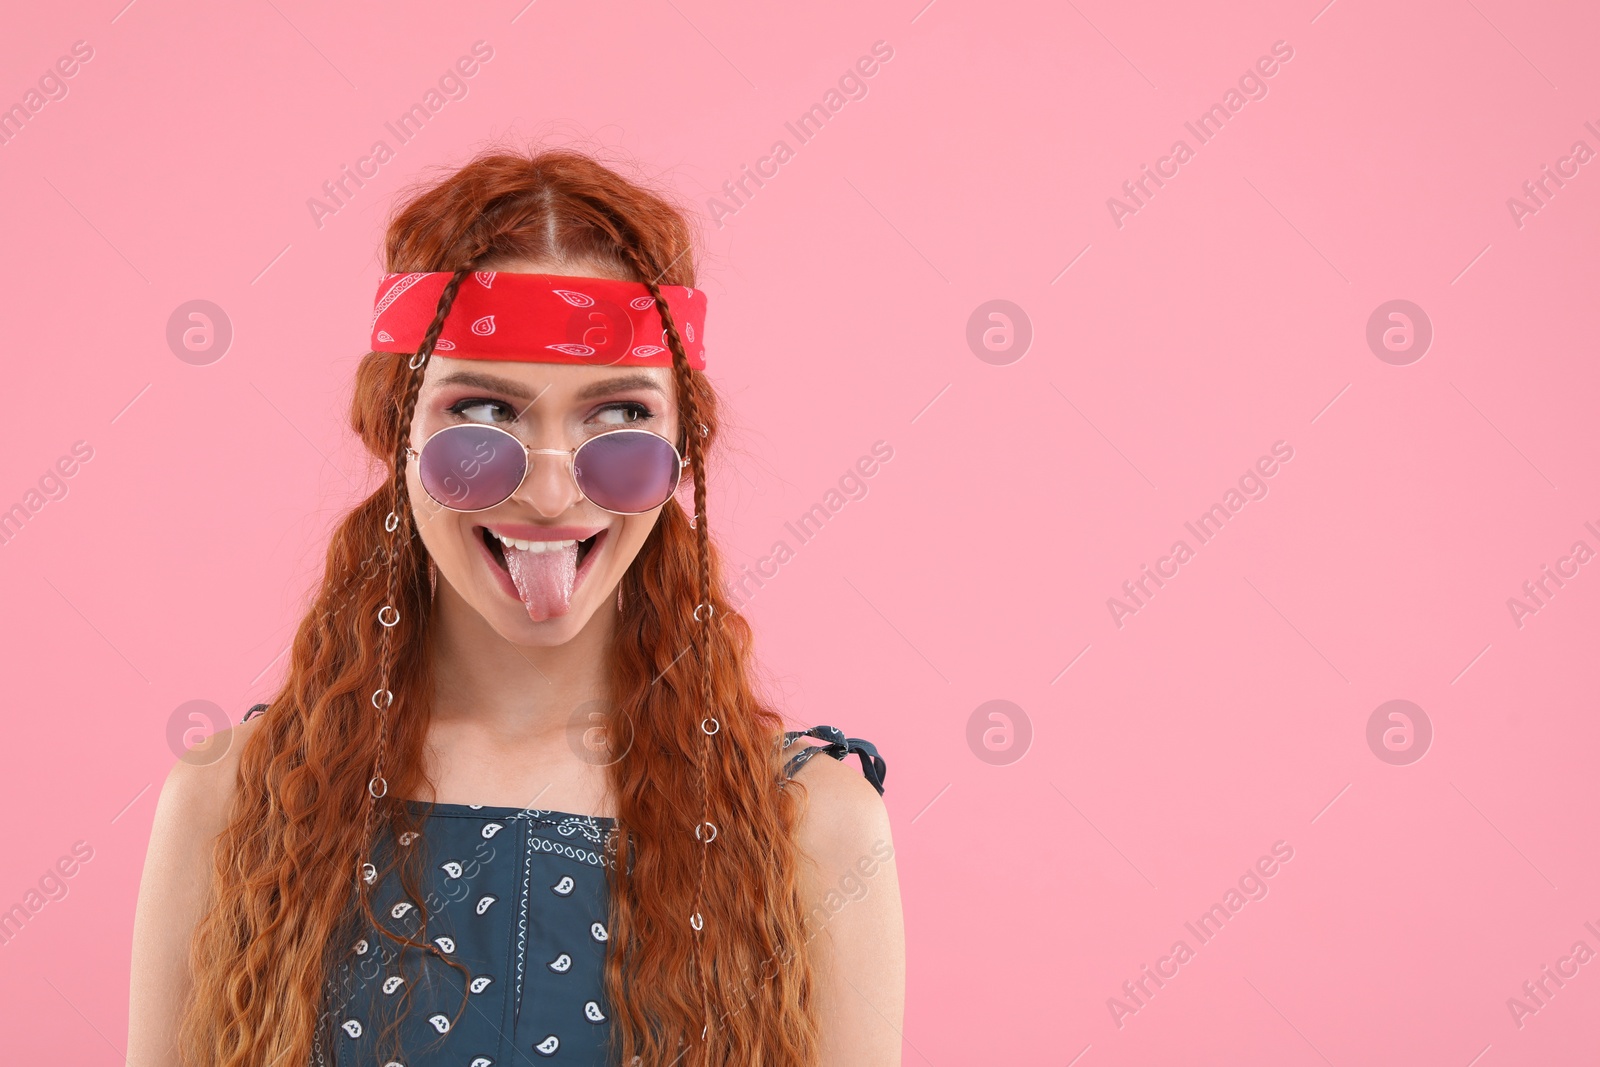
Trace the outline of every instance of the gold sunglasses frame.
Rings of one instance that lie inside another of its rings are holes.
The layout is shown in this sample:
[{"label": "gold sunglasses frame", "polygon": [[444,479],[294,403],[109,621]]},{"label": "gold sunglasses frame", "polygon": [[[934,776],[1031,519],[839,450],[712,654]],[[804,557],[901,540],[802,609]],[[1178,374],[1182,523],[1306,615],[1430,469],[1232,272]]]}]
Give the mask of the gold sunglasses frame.
[{"label": "gold sunglasses frame", "polygon": [[532,448],[515,435],[501,427],[483,423],[458,423],[435,431],[424,441],[420,450],[407,445],[405,453],[412,462],[420,461],[421,452],[440,434],[467,427],[494,431],[504,435],[524,451],[524,470],[515,488],[502,499],[483,508],[473,509],[461,509],[439,500],[429,491],[428,497],[440,506],[459,513],[470,514],[490,510],[509,499],[518,491],[532,469],[531,456],[535,454],[563,455],[568,458],[567,469],[582,500],[590,499],[578,480],[576,456],[593,442],[621,433],[645,434],[665,442],[672,451],[678,466],[678,477],[671,493],[659,503],[642,511],[615,511],[592,501],[597,506],[611,514],[626,515],[644,514],[663,506],[675,493],[682,480],[684,468],[689,466],[690,462],[670,439],[653,431],[641,428],[625,427],[594,435],[575,448],[565,449]]}]

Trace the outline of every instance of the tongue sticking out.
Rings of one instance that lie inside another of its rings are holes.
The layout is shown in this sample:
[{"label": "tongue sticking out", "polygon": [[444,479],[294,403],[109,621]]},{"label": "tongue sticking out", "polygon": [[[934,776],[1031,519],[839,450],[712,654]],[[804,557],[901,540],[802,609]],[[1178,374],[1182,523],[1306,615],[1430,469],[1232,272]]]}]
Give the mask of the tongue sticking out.
[{"label": "tongue sticking out", "polygon": [[509,573],[532,620],[536,623],[569,611],[577,566],[578,546],[575,542],[564,549],[544,552],[526,551],[510,546],[503,546]]}]

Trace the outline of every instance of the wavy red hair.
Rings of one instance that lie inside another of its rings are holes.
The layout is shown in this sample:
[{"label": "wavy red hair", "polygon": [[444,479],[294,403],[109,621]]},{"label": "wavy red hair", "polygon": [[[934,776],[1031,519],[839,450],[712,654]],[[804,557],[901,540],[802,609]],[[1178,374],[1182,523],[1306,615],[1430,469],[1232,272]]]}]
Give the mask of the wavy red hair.
[{"label": "wavy red hair", "polygon": [[[680,417],[695,482],[696,523],[670,502],[621,583],[626,609],[609,655],[614,729],[632,740],[607,770],[617,802],[605,984],[611,1004],[614,1063],[789,1066],[815,1063],[818,1026],[794,833],[804,789],[779,788],[783,719],[754,691],[750,627],[722,595],[721,562],[705,521],[705,456],[718,439],[718,399],[704,373],[692,370],[669,322]],[[388,590],[385,521],[404,482],[396,463],[421,379],[404,355],[368,352],[356,373],[350,425],[390,477],[340,521],[329,542],[321,585],[295,633],[287,676],[240,754],[234,805],[215,847],[210,906],[191,943],[193,991],[179,1035],[185,1064],[209,1067],[303,1066],[327,1044],[329,976],[348,963],[356,917],[419,951],[434,952],[424,926],[413,940],[376,923],[355,873],[369,851],[359,811],[372,802],[375,824],[395,836],[421,827],[400,798],[430,794],[421,771],[433,676],[426,631],[430,598],[426,555],[406,507],[394,554],[396,592]],[[648,284],[696,285],[691,236],[684,211],[579,151],[490,151],[409,197],[389,222],[385,271],[458,271],[505,259],[600,264],[616,276]],[[379,685],[379,606],[397,604],[385,754],[386,798],[373,802],[367,794],[381,727],[369,697]],[[694,835],[702,810],[702,761],[717,838],[708,847]],[[721,725],[712,745],[704,745],[702,683]],[[422,348],[432,349],[455,291],[450,285]],[[402,860],[398,876],[416,901],[420,872]],[[713,626],[694,621],[699,603],[714,605]],[[686,919],[698,909],[705,923],[697,935]],[[694,937],[706,967],[696,974]],[[702,861],[706,894],[695,899]]]}]

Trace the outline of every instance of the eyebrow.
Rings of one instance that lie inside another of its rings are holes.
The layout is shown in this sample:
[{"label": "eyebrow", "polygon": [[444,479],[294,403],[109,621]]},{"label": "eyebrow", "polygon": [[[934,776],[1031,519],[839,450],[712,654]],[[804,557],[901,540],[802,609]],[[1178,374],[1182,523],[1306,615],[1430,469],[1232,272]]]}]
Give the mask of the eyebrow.
[{"label": "eyebrow", "polygon": [[[458,385],[479,388],[495,391],[518,398],[532,401],[536,398],[523,384],[514,380],[487,374],[467,371],[457,371],[438,380],[440,386]],[[650,390],[663,395],[664,391],[655,378],[644,374],[628,374],[592,383],[586,386],[577,393],[575,399],[581,401],[632,389]]]}]

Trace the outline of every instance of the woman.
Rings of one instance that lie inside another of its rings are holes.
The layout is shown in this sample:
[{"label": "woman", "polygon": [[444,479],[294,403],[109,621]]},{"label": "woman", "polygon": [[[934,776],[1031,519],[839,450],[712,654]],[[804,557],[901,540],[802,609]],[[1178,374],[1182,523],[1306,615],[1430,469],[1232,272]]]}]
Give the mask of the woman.
[{"label": "woman", "polygon": [[898,1065],[905,971],[902,921],[880,758],[872,746],[824,725],[807,732],[831,743],[811,746],[754,692],[749,627],[720,594],[719,561],[706,528],[706,455],[718,437],[718,401],[703,371],[705,292],[696,289],[688,225],[672,205],[579,153],[551,151],[533,156],[488,153],[407,203],[390,224],[369,352],[357,372],[351,424],[389,476],[333,533],[320,593],[296,632],[288,677],[274,698],[221,738],[222,758],[180,760],[162,790],[136,916],[129,1059],[131,1067],[494,1064]]}]

